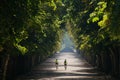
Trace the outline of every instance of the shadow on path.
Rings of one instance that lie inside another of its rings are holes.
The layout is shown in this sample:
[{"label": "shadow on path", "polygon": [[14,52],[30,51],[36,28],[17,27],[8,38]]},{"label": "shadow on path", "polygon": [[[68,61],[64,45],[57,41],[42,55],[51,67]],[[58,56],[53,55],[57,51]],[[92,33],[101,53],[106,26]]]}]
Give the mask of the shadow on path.
[{"label": "shadow on path", "polygon": [[[104,75],[96,71],[96,69],[89,64],[82,58],[81,57],[76,51],[75,49],[71,48],[64,48],[64,49],[60,51],[61,52],[54,55],[52,56],[54,57],[49,58],[41,64],[32,69],[33,70],[29,73],[25,75],[21,76],[20,76],[15,80],[105,80],[104,77]],[[58,64],[57,70],[55,64],[55,59],[58,59],[59,66]],[[64,64],[64,60],[66,59],[67,61],[67,65],[65,68]]]}]

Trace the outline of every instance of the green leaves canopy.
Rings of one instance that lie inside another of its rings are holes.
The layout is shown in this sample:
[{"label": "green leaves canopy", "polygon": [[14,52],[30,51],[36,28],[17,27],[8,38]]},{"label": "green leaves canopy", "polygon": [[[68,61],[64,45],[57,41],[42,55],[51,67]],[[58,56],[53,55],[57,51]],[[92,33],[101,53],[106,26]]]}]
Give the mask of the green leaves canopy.
[{"label": "green leaves canopy", "polygon": [[[0,12],[1,10],[0,17],[0,37],[1,35],[0,42],[0,51],[7,50],[7,51],[10,50],[9,54],[12,54],[14,49],[18,49],[19,53],[25,54],[26,53],[30,54],[35,53],[39,53],[44,54],[44,53],[48,55],[58,50],[60,43],[59,45],[60,40],[60,36],[61,32],[60,27],[62,16],[60,18],[56,13],[57,9],[61,8],[60,7],[60,4],[58,7],[56,4],[62,3],[61,0],[57,1],[58,0],[2,0],[0,4]],[[7,44],[8,43],[10,44]],[[16,52],[15,53],[16,55]]]},{"label": "green leaves canopy", "polygon": [[75,40],[77,46],[76,46],[77,48],[82,50],[88,53],[95,54],[99,54],[104,52],[105,54],[109,48],[120,46],[120,31],[119,26],[120,20],[118,16],[120,12],[118,9],[119,7],[120,9],[120,2],[118,1],[110,0],[112,1],[104,0],[88,0],[90,1],[82,0],[74,0],[68,1],[70,0],[65,0],[64,4],[66,5],[66,12],[67,10],[66,18],[66,22],[70,23],[69,24],[67,28],[71,31],[70,32],[73,36]]}]

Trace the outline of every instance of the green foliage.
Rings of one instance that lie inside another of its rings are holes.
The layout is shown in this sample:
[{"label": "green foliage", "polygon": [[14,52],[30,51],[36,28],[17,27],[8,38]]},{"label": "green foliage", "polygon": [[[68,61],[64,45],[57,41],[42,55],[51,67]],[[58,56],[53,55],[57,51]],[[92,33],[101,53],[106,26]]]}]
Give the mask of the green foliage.
[{"label": "green foliage", "polygon": [[23,54],[23,55],[28,52],[28,49],[23,46],[16,44],[13,45]]},{"label": "green foliage", "polygon": [[104,28],[105,27],[110,24],[107,22],[109,21],[108,14],[104,14],[106,15],[103,15],[103,19],[100,21],[98,23],[99,26]]},{"label": "green foliage", "polygon": [[[0,2],[0,12],[1,10],[0,19],[0,28],[1,26],[0,33],[0,37],[1,35],[0,42],[0,52],[5,49],[7,50],[10,49],[8,54],[12,54],[14,50],[16,48],[16,52],[17,50],[22,54],[40,54],[42,58],[42,56],[46,56],[46,57],[50,55],[59,49],[60,44],[61,32],[62,32],[60,29],[62,22],[62,15],[64,14],[56,12],[62,10],[63,6],[62,1],[60,0],[13,0],[11,1],[7,0],[3,0],[1,4]],[[7,45],[5,44],[9,41],[10,44]],[[12,47],[16,47],[14,49]],[[62,14],[61,15],[61,16],[58,15]],[[16,53],[18,53],[17,51]]]},{"label": "green foliage", "polygon": [[67,28],[73,36],[76,43],[78,49],[82,50],[90,54],[97,54],[110,52],[108,50],[114,46],[115,47],[119,46],[120,40],[120,26],[119,28],[120,18],[118,16],[120,12],[120,10],[117,9],[120,8],[119,1],[114,0],[108,1],[110,0],[99,0],[101,1],[96,0],[84,1],[76,0],[78,1],[70,0],[72,1],[66,0],[65,0],[64,4],[66,5],[66,9],[67,13],[65,19],[66,17],[67,27]]},{"label": "green foliage", "polygon": [[100,20],[99,19],[98,17],[94,17],[92,20],[92,22],[96,22]]},{"label": "green foliage", "polygon": [[101,19],[104,14],[105,10],[107,6],[107,3],[105,2],[99,2],[97,5],[97,6],[94,11],[90,14],[90,18],[88,19],[88,23],[92,21],[93,22],[97,22]]}]

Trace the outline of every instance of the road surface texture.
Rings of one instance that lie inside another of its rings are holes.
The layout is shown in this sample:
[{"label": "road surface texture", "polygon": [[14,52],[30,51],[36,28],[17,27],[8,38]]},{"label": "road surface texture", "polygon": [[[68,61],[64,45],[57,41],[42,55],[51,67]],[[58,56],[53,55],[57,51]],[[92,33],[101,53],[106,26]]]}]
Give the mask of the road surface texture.
[{"label": "road surface texture", "polygon": [[[82,58],[74,49],[66,48],[65,49],[49,58],[45,61],[39,65],[32,69],[32,71],[24,75],[18,77],[16,80],[111,80],[109,79],[105,79],[105,76],[101,73],[99,72],[93,67]],[[59,66],[57,68],[55,65],[55,59],[58,59]],[[64,62],[65,58],[67,61],[67,67],[64,66]]]}]

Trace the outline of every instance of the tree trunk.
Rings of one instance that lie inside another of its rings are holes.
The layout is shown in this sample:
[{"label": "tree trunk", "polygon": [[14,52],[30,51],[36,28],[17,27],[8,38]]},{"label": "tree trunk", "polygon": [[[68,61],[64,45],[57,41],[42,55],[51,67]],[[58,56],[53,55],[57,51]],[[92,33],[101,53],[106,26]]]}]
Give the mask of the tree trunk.
[{"label": "tree trunk", "polygon": [[6,80],[7,69],[10,57],[10,56],[11,55],[7,54],[5,61],[4,67],[3,76],[2,80]]},{"label": "tree trunk", "polygon": [[111,58],[113,66],[113,72],[112,70],[113,75],[116,75],[117,73],[117,61],[116,57],[117,59],[116,55],[110,47],[111,55],[112,60]]}]

